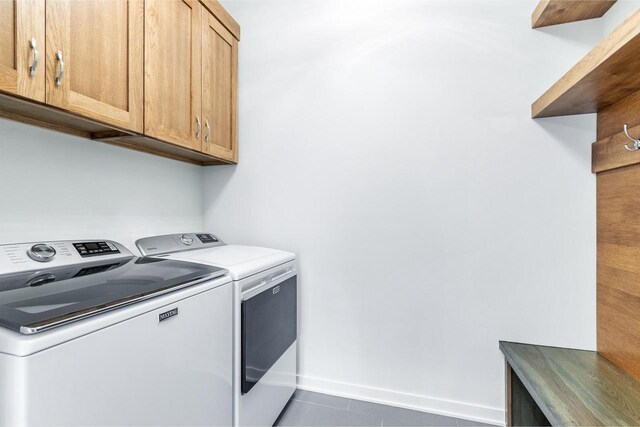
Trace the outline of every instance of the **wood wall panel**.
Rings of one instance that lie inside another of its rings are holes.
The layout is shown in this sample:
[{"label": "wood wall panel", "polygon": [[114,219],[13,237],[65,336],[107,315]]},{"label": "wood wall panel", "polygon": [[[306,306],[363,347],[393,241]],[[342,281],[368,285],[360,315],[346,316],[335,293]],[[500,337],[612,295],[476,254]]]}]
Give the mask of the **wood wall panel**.
[{"label": "wood wall panel", "polygon": [[597,175],[597,327],[598,351],[610,360],[640,380],[640,222],[635,220],[635,216],[640,210],[640,163],[602,172]]},{"label": "wood wall panel", "polygon": [[597,141],[593,144],[592,155],[592,171],[596,173],[629,165],[640,163],[640,150],[632,153],[623,146],[633,144],[622,131],[625,123],[629,126],[629,134],[640,139],[640,90],[600,111],[597,116]]},{"label": "wood wall panel", "polygon": [[640,90],[630,95],[600,111],[597,116],[597,141],[611,136],[617,133],[622,132],[624,123],[627,123],[629,127],[640,126]]},{"label": "wood wall panel", "polygon": [[[634,144],[621,132],[598,141],[592,144],[592,172],[596,173],[606,171],[612,169],[630,165],[640,163],[640,150],[631,152],[626,149],[624,145],[632,145]],[[634,135],[640,132],[640,125],[629,129],[630,134]]]}]

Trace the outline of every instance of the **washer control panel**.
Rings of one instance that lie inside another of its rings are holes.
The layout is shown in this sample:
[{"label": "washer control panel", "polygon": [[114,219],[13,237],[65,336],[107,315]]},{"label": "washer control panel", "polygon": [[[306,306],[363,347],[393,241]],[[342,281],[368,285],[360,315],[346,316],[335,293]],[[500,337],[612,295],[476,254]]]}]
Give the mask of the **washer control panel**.
[{"label": "washer control panel", "polygon": [[93,241],[89,242],[72,243],[73,245],[78,252],[82,257],[88,257],[100,255],[111,254],[116,254],[121,252],[113,243],[105,241]]},{"label": "washer control panel", "polygon": [[47,244],[35,244],[27,251],[27,255],[33,260],[39,262],[48,262],[52,261],[57,253],[55,249],[51,246]]},{"label": "washer control panel", "polygon": [[0,274],[10,273],[52,268],[88,262],[87,257],[96,257],[96,261],[103,259],[111,259],[129,256],[134,256],[127,248],[116,242],[105,240],[89,240],[85,241],[54,241],[10,244],[0,245]]},{"label": "washer control panel", "polygon": [[143,256],[153,256],[195,249],[200,249],[217,246],[226,245],[218,237],[210,233],[186,233],[148,237],[136,241],[136,245]]}]

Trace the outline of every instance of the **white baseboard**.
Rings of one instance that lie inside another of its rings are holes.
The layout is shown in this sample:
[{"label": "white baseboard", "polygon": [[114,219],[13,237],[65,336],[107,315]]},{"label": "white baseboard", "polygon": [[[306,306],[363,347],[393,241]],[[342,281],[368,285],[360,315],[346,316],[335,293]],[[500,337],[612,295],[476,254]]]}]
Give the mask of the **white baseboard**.
[{"label": "white baseboard", "polygon": [[369,387],[355,384],[345,383],[298,375],[298,389],[334,395],[341,397],[349,398],[425,412],[453,417],[501,426],[505,426],[505,413],[503,409],[483,406],[468,403],[446,400],[425,396]]}]

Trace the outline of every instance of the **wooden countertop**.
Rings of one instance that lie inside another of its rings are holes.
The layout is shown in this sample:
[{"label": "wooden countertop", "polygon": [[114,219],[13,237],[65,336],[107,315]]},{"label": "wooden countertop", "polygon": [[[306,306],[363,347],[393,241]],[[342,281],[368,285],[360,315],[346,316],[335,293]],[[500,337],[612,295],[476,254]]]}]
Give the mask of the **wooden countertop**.
[{"label": "wooden countertop", "polygon": [[640,425],[640,383],[602,356],[598,352],[507,342],[501,341],[499,346],[507,361],[552,425],[562,425],[599,426]]}]

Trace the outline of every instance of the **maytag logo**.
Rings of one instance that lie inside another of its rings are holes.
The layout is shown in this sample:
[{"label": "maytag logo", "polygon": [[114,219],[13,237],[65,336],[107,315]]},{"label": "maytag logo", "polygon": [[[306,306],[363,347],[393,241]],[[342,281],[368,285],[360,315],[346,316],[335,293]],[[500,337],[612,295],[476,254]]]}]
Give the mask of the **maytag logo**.
[{"label": "maytag logo", "polygon": [[170,318],[178,315],[178,309],[177,307],[173,309],[166,312],[162,313],[159,314],[159,322],[161,322]]},{"label": "maytag logo", "polygon": [[280,289],[280,286],[275,286],[277,287],[274,287],[272,292],[273,294],[274,295],[278,293],[279,293]]}]

